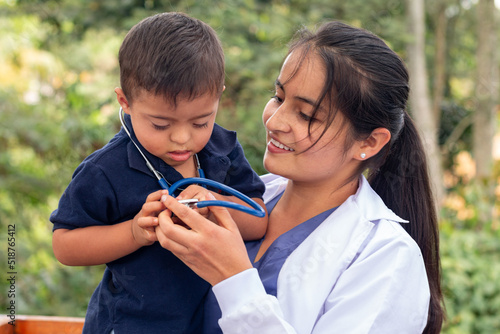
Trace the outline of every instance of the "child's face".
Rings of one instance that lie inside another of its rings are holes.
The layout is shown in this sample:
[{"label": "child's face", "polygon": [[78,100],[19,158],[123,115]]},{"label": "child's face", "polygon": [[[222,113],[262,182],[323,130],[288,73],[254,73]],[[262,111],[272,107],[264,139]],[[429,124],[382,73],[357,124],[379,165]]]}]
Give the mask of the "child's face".
[{"label": "child's face", "polygon": [[191,169],[194,165],[192,156],[202,150],[209,140],[212,132],[219,103],[219,98],[206,94],[192,100],[178,99],[176,107],[161,96],[157,96],[143,91],[134,99],[133,104],[129,105],[121,89],[117,87],[115,91],[119,102],[125,113],[130,115],[134,131],[138,140],[147,151],[161,159],[179,171]]}]

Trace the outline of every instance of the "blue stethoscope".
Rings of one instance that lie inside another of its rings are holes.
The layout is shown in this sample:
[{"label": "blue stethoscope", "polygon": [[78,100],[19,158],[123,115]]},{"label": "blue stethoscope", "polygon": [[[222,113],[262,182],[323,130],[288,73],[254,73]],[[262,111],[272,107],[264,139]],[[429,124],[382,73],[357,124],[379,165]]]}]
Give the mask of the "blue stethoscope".
[{"label": "blue stethoscope", "polygon": [[195,177],[182,179],[174,183],[170,186],[163,175],[155,169],[135,141],[133,140],[128,128],[125,123],[124,118],[124,114],[122,109],[120,106],[119,113],[119,117],[123,128],[143,158],[148,168],[154,175],[157,179],[162,189],[168,190],[170,195],[172,196],[178,188],[192,184],[199,184],[212,187],[223,191],[240,199],[251,206],[252,208],[247,207],[243,205],[227,201],[215,200],[203,201],[199,201],[196,199],[191,199],[180,201],[188,206],[202,208],[210,206],[221,206],[237,210],[259,217],[265,217],[265,212],[260,205],[250,198],[237,190],[218,182],[205,178],[204,172],[202,169],[197,155],[195,153],[195,162],[199,177]]}]

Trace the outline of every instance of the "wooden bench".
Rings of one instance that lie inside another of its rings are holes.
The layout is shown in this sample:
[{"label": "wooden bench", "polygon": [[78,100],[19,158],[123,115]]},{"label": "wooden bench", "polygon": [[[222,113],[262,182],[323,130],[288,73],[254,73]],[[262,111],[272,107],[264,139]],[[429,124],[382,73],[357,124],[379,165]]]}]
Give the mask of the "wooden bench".
[{"label": "wooden bench", "polygon": [[30,316],[16,315],[15,325],[9,324],[10,319],[5,315],[0,315],[4,318],[0,320],[0,334],[81,334],[83,327],[84,319],[82,318],[63,317],[45,316]]}]

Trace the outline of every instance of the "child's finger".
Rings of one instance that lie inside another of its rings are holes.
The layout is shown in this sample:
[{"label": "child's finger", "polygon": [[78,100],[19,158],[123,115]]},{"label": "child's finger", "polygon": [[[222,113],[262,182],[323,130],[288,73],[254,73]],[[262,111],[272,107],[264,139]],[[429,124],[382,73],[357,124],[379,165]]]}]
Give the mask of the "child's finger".
[{"label": "child's finger", "polygon": [[153,242],[157,241],[158,240],[156,232],[156,230],[152,228],[148,228],[143,230],[145,234],[145,237],[148,241]]},{"label": "child's finger", "polygon": [[190,199],[192,198],[201,199],[208,190],[204,188],[197,185],[191,185],[184,190],[183,190],[177,198],[178,200],[181,199]]},{"label": "child's finger", "polygon": [[201,215],[205,217],[207,217],[209,215],[210,211],[207,206],[203,208],[196,208],[195,211],[199,213]]},{"label": "child's finger", "polygon": [[145,216],[154,216],[156,217],[159,213],[165,209],[165,205],[160,201],[159,197],[156,201],[148,202],[144,203],[142,207],[142,215]]},{"label": "child's finger", "polygon": [[144,229],[149,228],[153,228],[159,225],[159,222],[157,217],[153,217],[147,216],[146,217],[142,217],[137,220],[137,222],[138,226]]}]

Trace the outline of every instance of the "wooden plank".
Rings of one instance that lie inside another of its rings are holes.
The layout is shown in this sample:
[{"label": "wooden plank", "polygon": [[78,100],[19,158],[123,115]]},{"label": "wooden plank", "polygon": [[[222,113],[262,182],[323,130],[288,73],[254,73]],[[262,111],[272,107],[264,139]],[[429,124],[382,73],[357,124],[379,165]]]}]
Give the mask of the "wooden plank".
[{"label": "wooden plank", "polygon": [[14,330],[15,328],[13,325],[9,324],[10,319],[3,315],[4,316],[0,321],[0,334],[15,334]]},{"label": "wooden plank", "polygon": [[[17,316],[16,319],[14,332],[5,334],[81,334],[83,328],[84,320],[83,318],[62,317],[44,316]],[[3,334],[1,331],[0,334]]]}]

